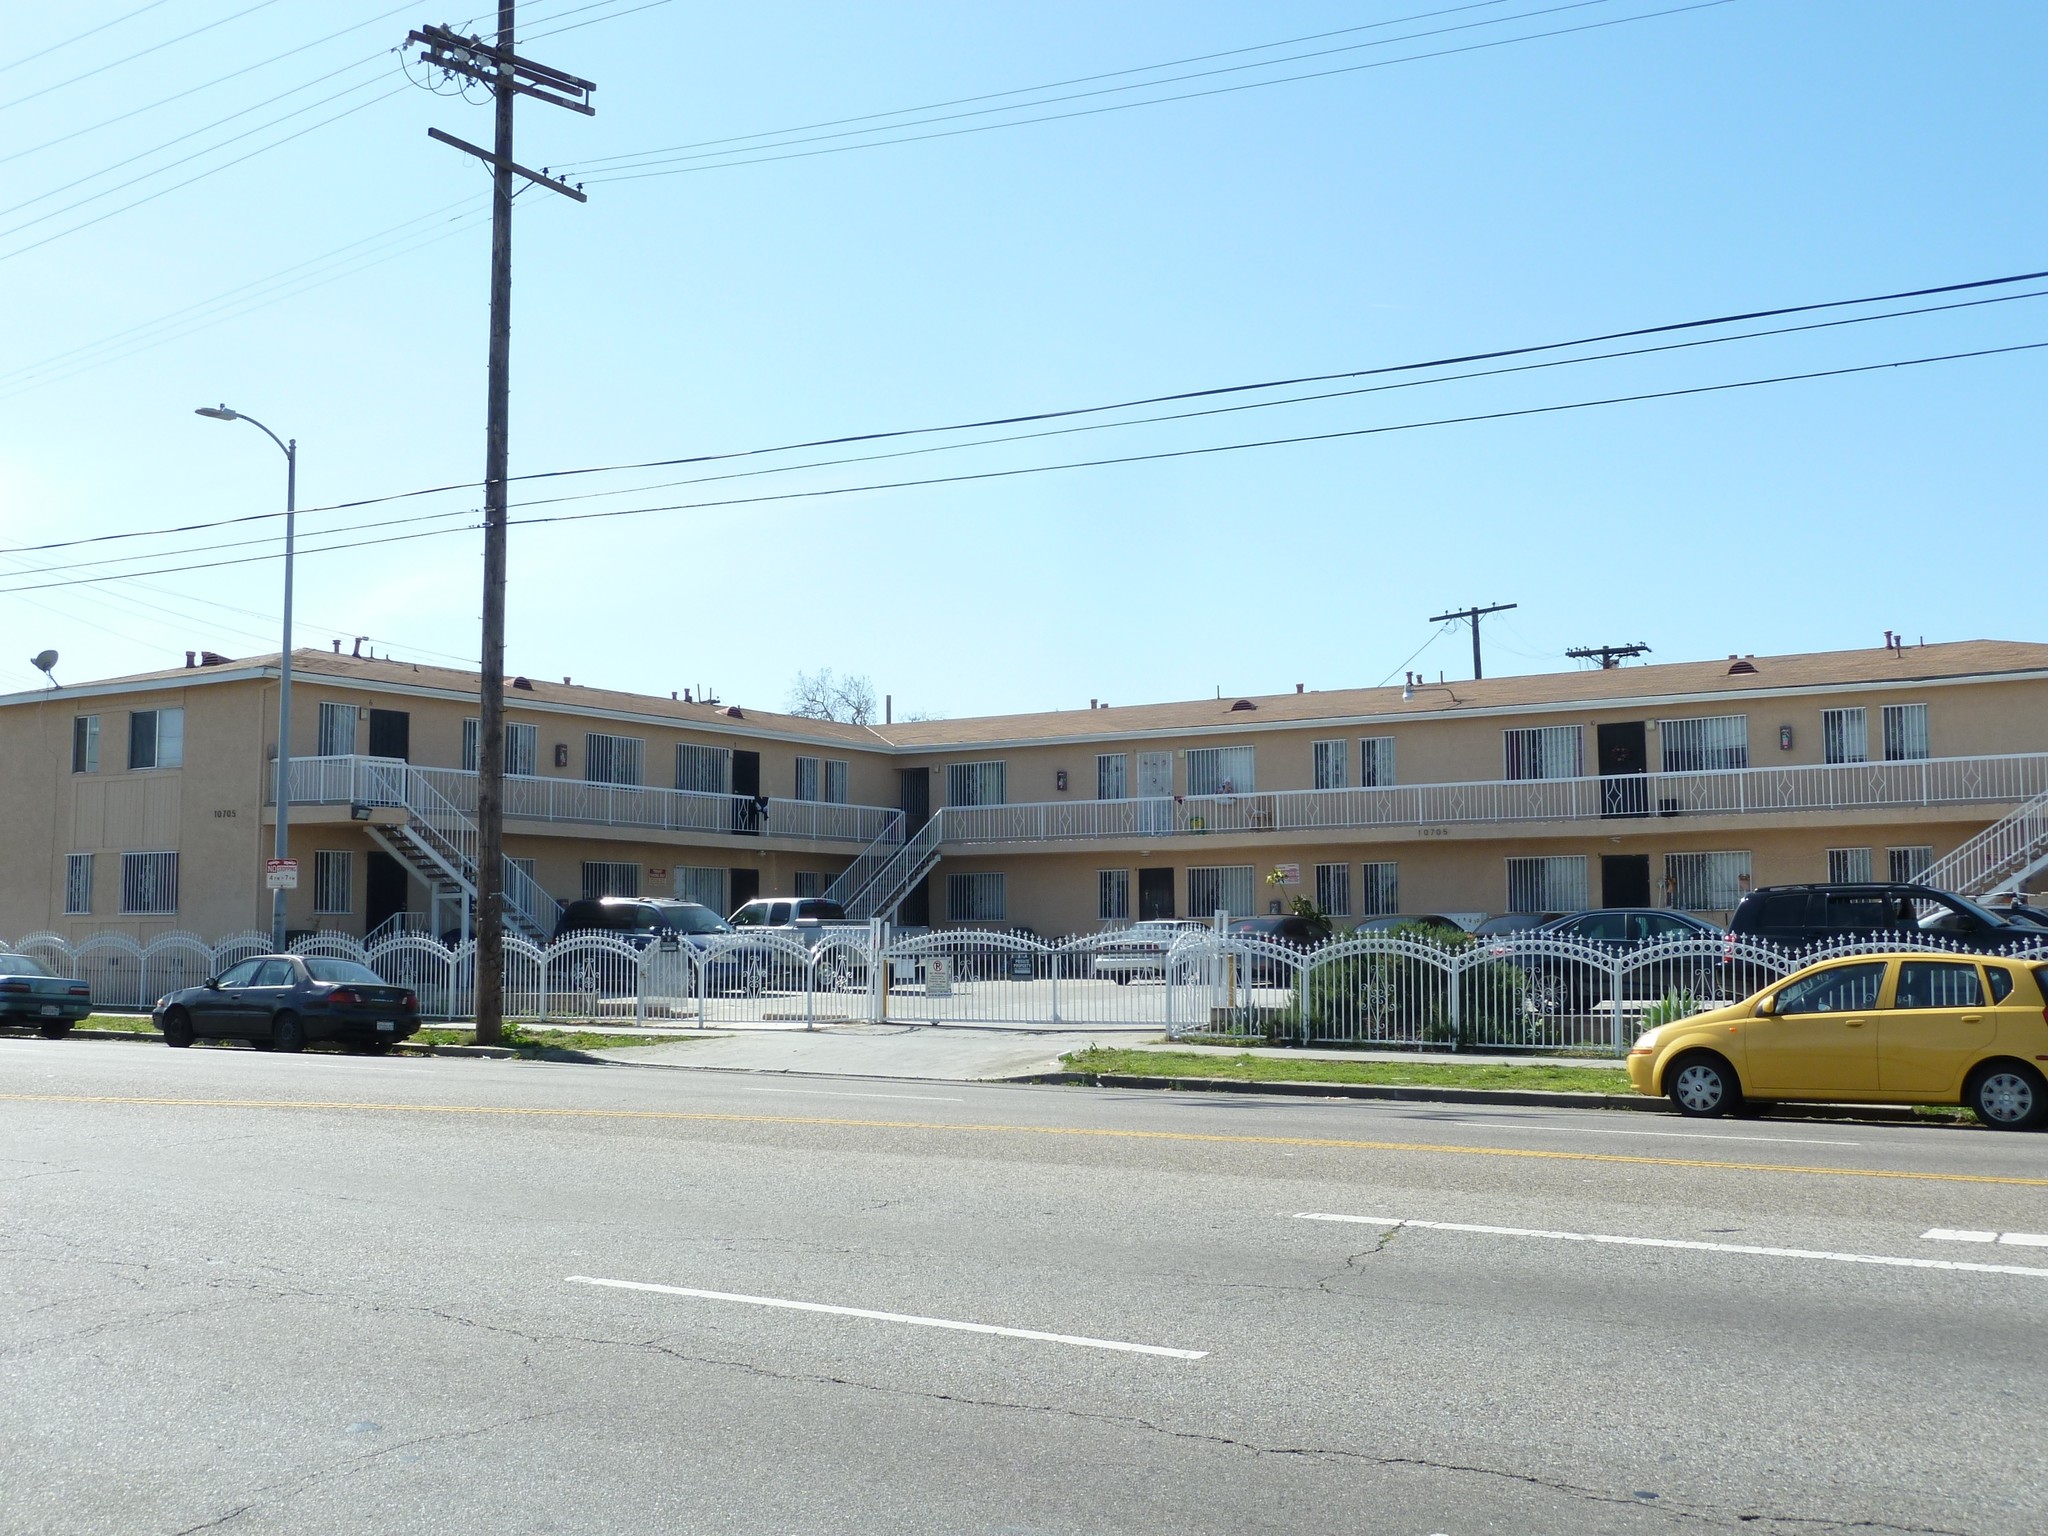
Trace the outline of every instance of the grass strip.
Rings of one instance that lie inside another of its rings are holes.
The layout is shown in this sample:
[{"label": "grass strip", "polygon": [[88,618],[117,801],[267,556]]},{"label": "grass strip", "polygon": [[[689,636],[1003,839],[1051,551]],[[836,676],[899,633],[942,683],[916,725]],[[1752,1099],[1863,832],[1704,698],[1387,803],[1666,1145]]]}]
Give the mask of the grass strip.
[{"label": "grass strip", "polygon": [[1616,1067],[1561,1067],[1541,1065],[1415,1063],[1237,1055],[1233,1056],[1096,1047],[1066,1054],[1062,1059],[1067,1070],[1114,1075],[1228,1079],[1240,1081],[1297,1082],[1609,1093],[1631,1092],[1626,1072]]},{"label": "grass strip", "polygon": [[[596,1031],[568,1030],[531,1030],[509,1023],[504,1026],[499,1044],[525,1057],[539,1055],[549,1050],[583,1052],[649,1046],[674,1043],[671,1037],[615,1034]],[[422,1045],[470,1046],[476,1043],[474,1029],[433,1027],[420,1030],[408,1043]]]}]

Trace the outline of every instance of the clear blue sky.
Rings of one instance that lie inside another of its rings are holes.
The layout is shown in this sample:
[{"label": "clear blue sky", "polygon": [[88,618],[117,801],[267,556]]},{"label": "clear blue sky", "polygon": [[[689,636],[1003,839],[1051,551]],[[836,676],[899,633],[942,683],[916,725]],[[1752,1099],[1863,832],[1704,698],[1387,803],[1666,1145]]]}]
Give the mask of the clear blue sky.
[{"label": "clear blue sky", "polygon": [[[598,82],[594,120],[523,103],[519,159],[586,166],[587,207],[532,190],[519,199],[514,340],[514,473],[725,451],[1377,365],[1715,314],[2048,268],[2041,172],[2048,10],[2032,0],[1743,0],[1594,30],[1190,100],[883,147],[599,183],[599,158],[917,106],[1451,9],[1435,3],[822,4],[527,0],[533,55]],[[2040,639],[2045,351],[1812,382],[1178,460],[513,530],[509,668],[649,691],[711,683],[729,700],[779,708],[799,668],[868,674],[903,709],[968,714],[1382,681],[1432,638],[1428,615],[1464,603],[1519,602],[1488,634],[1488,671],[1561,670],[1570,644],[1646,640],[1660,659],[1876,645],[1883,635]],[[0,221],[0,539],[19,545],[273,510],[283,462],[256,432],[191,416],[222,400],[301,440],[305,506],[475,478],[482,472],[487,236],[481,223],[423,222],[348,259],[376,262],[301,291],[244,286],[485,192],[486,173],[424,130],[488,139],[489,107],[404,86],[392,47],[411,23],[466,18],[367,0],[278,0],[137,60],[64,81],[254,5],[256,0],[166,0],[46,57],[14,62],[145,2],[13,3],[0,38]],[[574,512],[953,474],[1376,426],[2048,340],[2048,297],[1644,358],[562,504]],[[65,681],[272,647],[281,568],[270,562],[114,584],[0,591],[0,687],[35,683],[25,657],[55,646]],[[300,644],[365,634],[402,659],[474,658],[480,535],[468,533],[300,559]],[[1520,1],[1099,84],[1254,62],[1259,68],[1041,109],[1061,112],[1665,11],[1678,0]],[[275,550],[274,526],[0,561],[0,567],[154,550],[164,566]],[[27,245],[365,101],[364,110],[33,250]],[[37,146],[359,22],[372,24],[123,123]],[[302,538],[353,522],[473,506],[475,493],[301,518]],[[514,499],[651,486],[704,468],[530,484]],[[1282,65],[1262,61],[1473,22],[1471,30]],[[1429,643],[1412,665],[1466,675],[1469,649],[1455,634]],[[26,221],[198,150],[192,162],[38,224]],[[262,535],[272,543],[180,557],[174,549]]]}]

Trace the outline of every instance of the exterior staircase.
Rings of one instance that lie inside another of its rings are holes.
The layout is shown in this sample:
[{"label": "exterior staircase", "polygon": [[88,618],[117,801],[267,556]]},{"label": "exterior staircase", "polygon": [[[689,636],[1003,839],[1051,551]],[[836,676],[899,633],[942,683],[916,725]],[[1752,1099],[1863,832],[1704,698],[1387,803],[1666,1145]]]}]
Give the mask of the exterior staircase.
[{"label": "exterior staircase", "polygon": [[852,920],[893,919],[903,901],[939,862],[946,812],[942,807],[915,835],[896,845],[879,838],[836,879],[825,893],[827,898],[839,902]]},{"label": "exterior staircase", "polygon": [[2048,869],[2048,791],[2031,799],[1931,866],[1920,877],[1922,883],[1974,899],[2018,892],[2034,877]]}]

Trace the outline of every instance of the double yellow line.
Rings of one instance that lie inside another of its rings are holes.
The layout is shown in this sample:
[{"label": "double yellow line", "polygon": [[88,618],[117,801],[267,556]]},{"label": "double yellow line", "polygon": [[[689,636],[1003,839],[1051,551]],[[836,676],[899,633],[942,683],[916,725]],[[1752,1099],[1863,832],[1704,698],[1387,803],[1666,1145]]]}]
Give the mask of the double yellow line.
[{"label": "double yellow line", "polygon": [[684,1111],[299,1100],[0,1093],[0,1102],[33,1104],[483,1116],[834,1128],[854,1130],[1036,1136],[1177,1143],[1199,1143],[1555,1161],[1816,1176],[2048,1188],[2048,1177],[1835,1167],[1395,1141],[1110,1128],[1039,1126],[983,1122],[941,1122]]}]

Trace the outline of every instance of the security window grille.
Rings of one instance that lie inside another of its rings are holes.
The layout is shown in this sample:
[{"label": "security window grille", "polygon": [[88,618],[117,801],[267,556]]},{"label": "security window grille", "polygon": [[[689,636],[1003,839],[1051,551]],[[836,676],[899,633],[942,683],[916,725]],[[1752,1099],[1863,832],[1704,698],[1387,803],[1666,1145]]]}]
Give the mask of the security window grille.
[{"label": "security window grille", "polygon": [[678,898],[706,906],[723,918],[727,913],[727,870],[716,867],[678,867],[675,872],[675,893]]},{"label": "security window grille", "polygon": [[177,910],[178,884],[178,853],[174,851],[127,853],[122,854],[122,888],[121,911],[125,914],[170,914]]},{"label": "security window grille", "polygon": [[596,733],[586,733],[585,779],[590,782],[635,786],[643,783],[643,762],[644,742],[639,739]]},{"label": "security window grille", "polygon": [[1665,856],[1665,877],[1670,906],[1684,911],[1732,911],[1750,887],[1751,854],[1747,851],[1671,853]]},{"label": "security window grille", "polygon": [[1252,793],[1255,789],[1255,748],[1251,746],[1193,749],[1187,752],[1189,794],[1209,796]]},{"label": "security window grille", "polygon": [[821,797],[821,759],[809,756],[797,756],[794,761],[795,765],[793,798],[800,801],[818,801]]},{"label": "security window grille", "polygon": [[1926,704],[1886,705],[1882,711],[1882,728],[1885,761],[1921,760],[1929,757],[1929,740]]},{"label": "security window grille", "polygon": [[952,873],[947,880],[947,909],[949,920],[959,922],[991,922],[1004,920],[1006,916],[1006,876],[1003,872]]},{"label": "security window grille", "polygon": [[822,873],[809,871],[795,871],[794,876],[794,895],[798,898],[814,898],[822,896],[826,882]]},{"label": "security window grille", "polygon": [[1359,782],[1361,787],[1384,787],[1393,785],[1396,781],[1395,740],[1390,736],[1360,739],[1360,775]]},{"label": "security window grille", "polygon": [[1347,917],[1351,915],[1351,872],[1348,863],[1318,864],[1315,868],[1316,904],[1324,914],[1334,917]]},{"label": "security window grille", "polygon": [[1868,758],[1867,714],[1863,707],[1823,710],[1822,715],[1822,731],[1825,762],[1833,764],[1866,762]]},{"label": "security window grille", "polygon": [[1587,907],[1588,861],[1585,856],[1508,857],[1508,911],[1515,912],[1576,911]]},{"label": "security window grille", "polygon": [[1097,756],[1097,798],[1101,800],[1118,800],[1128,797],[1129,754],[1102,754]]},{"label": "security window grille", "polygon": [[1832,848],[1827,850],[1828,866],[1828,879],[1830,883],[1868,883],[1872,877],[1872,865],[1871,848]]},{"label": "security window grille", "polygon": [[67,855],[66,865],[65,915],[86,915],[91,913],[92,893],[93,855],[89,853]]},{"label": "security window grille", "polygon": [[[505,726],[505,757],[504,772],[509,775],[532,776],[536,773],[537,757],[537,725],[508,722]],[[463,723],[461,765],[464,771],[474,772],[478,770],[480,758],[480,719],[468,716]]]},{"label": "security window grille", "polygon": [[844,760],[826,759],[824,765],[823,798],[826,803],[845,804],[848,800],[849,763]]},{"label": "security window grille", "polygon": [[682,743],[676,746],[675,787],[680,790],[712,794],[730,793],[731,753],[729,749]]},{"label": "security window grille", "polygon": [[1510,780],[1527,780],[1573,778],[1582,776],[1582,734],[1579,726],[1552,726],[1547,727],[1507,729],[1504,733],[1504,777]]},{"label": "security window grille", "polygon": [[317,754],[324,757],[353,755],[356,741],[357,707],[348,703],[321,702],[318,713]]},{"label": "security window grille", "polygon": [[948,804],[954,806],[998,805],[1006,803],[1006,775],[1004,761],[950,764],[947,770]]},{"label": "security window grille", "polygon": [[131,712],[128,765],[131,770],[170,768],[182,766],[184,714],[182,707]]},{"label": "security window grille", "polygon": [[332,915],[345,914],[351,911],[352,880],[352,853],[345,851],[315,851],[313,882],[314,912],[318,915]]},{"label": "security window grille", "polygon": [[1221,909],[1234,919],[1254,915],[1254,868],[1250,866],[1226,866],[1222,867],[1193,867],[1188,870],[1189,913],[1205,919]]},{"label": "security window grille", "polygon": [[1360,904],[1358,916],[1379,916],[1396,914],[1401,911],[1398,862],[1367,862],[1361,866]]},{"label": "security window grille", "polygon": [[97,773],[99,766],[100,716],[75,716],[72,749],[72,773]]},{"label": "security window grille", "polygon": [[1920,881],[1933,862],[1933,849],[1931,845],[1887,848],[1888,877],[1892,882],[1907,883]]},{"label": "security window grille", "polygon": [[1348,787],[1348,743],[1342,739],[1314,741],[1313,748],[1314,787],[1319,790],[1341,789]]},{"label": "security window grille", "polygon": [[634,862],[584,861],[581,866],[582,892],[583,899],[596,899],[608,896],[637,897],[640,893],[640,866]]},{"label": "security window grille", "polygon": [[1749,764],[1747,716],[1743,715],[1662,720],[1658,724],[1663,772],[1684,773],[1748,768]]},{"label": "security window grille", "polygon": [[1098,870],[1098,919],[1102,921],[1128,920],[1130,916],[1131,879],[1129,869]]}]

